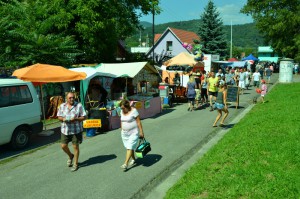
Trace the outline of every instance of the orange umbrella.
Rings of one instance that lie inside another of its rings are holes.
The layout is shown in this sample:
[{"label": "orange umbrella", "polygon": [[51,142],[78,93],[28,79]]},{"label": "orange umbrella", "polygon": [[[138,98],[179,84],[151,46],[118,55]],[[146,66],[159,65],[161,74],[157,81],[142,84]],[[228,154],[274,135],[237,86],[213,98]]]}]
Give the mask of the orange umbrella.
[{"label": "orange umbrella", "polygon": [[77,72],[69,70],[61,66],[50,65],[46,64],[39,64],[39,63],[27,67],[15,70],[12,76],[15,76],[20,79],[25,81],[29,81],[35,83],[45,83],[64,82],[73,81],[85,79],[86,77],[86,73],[82,72]]},{"label": "orange umbrella", "polygon": [[[31,82],[35,85],[40,85],[43,112],[44,116],[44,122],[45,120],[45,110],[43,100],[42,84],[45,83],[64,82],[80,80],[85,79],[87,75],[83,72],[77,72],[69,70],[61,66],[52,65],[44,64],[39,64],[39,63],[27,67],[15,70],[12,75],[22,80]],[[45,129],[46,131],[46,126]]]}]

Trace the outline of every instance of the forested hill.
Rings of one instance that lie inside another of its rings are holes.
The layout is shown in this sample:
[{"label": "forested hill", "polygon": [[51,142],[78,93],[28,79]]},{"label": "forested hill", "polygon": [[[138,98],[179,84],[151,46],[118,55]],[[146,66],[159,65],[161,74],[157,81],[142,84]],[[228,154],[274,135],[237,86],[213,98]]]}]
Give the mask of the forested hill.
[{"label": "forested hill", "polygon": [[[264,41],[261,35],[256,28],[254,23],[247,23],[249,24],[235,25],[232,26],[233,31],[233,45],[238,47],[249,48],[255,48],[258,46],[264,45]],[[190,20],[188,21],[172,22],[163,24],[155,25],[155,33],[160,34],[165,31],[167,27],[170,27],[190,31],[197,33],[199,25],[199,20]],[[152,44],[151,40],[152,32],[152,24],[147,22],[141,22],[141,25],[146,29],[141,31],[142,41],[144,41],[148,33],[150,40],[150,47]],[[137,46],[139,40],[140,34],[139,30],[137,33],[127,40],[127,46],[131,47],[132,46]],[[231,25],[224,25],[224,29],[228,43],[230,43],[231,29]]]}]

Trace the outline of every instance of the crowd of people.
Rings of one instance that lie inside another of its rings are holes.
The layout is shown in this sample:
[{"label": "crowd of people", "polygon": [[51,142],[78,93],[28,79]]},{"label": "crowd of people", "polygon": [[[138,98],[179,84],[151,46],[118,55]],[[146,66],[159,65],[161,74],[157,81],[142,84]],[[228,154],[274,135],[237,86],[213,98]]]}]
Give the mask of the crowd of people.
[{"label": "crowd of people", "polygon": [[187,89],[186,94],[188,101],[188,111],[193,111],[208,106],[210,111],[217,110],[218,114],[216,119],[214,123],[213,122],[213,127],[217,127],[217,123],[222,116],[222,112],[224,115],[219,126],[224,126],[224,122],[229,113],[227,106],[227,86],[234,86],[238,87],[238,91],[240,95],[243,95],[245,90],[249,90],[249,86],[254,86],[257,90],[255,91],[261,94],[261,102],[264,103],[264,96],[267,91],[267,84],[269,84],[273,70],[272,66],[266,67],[258,65],[252,73],[250,69],[244,68],[232,68],[228,67],[224,69],[219,69],[216,73],[214,72],[199,71],[191,73],[186,88]]}]

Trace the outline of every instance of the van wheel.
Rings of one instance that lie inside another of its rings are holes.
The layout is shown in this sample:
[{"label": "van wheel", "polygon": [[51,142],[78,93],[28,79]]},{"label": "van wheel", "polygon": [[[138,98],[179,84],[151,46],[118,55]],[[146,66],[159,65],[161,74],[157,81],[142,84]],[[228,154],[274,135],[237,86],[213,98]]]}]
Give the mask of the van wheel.
[{"label": "van wheel", "polygon": [[30,132],[30,130],[26,127],[19,127],[17,128],[16,128],[12,136],[11,143],[12,148],[17,150],[20,149],[21,149],[27,146],[29,142]]}]

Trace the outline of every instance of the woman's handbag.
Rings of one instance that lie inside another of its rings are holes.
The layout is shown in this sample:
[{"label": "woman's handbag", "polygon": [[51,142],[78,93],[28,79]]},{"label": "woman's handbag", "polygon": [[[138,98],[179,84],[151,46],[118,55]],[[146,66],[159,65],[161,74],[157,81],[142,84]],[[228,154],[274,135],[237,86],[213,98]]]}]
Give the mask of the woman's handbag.
[{"label": "woman's handbag", "polygon": [[143,158],[150,150],[151,152],[151,147],[149,142],[145,140],[147,139],[144,138],[140,138],[139,141],[138,147],[136,148],[135,153],[138,159],[139,158]]}]

